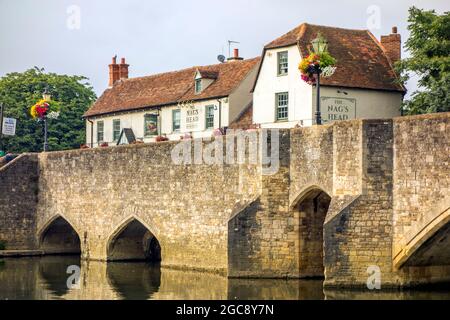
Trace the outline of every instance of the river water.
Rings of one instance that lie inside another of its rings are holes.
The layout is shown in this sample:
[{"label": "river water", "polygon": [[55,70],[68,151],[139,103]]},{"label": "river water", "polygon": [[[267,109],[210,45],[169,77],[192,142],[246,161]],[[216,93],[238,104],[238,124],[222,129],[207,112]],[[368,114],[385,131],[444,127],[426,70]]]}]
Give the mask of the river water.
[{"label": "river water", "polygon": [[[67,256],[47,256],[45,257],[19,258],[10,258],[0,259],[0,300],[28,299],[179,299],[263,299],[287,299],[291,300],[308,299],[450,299],[450,289],[446,291],[359,291],[327,290],[323,289],[321,280],[254,280],[232,279],[208,273],[175,270],[138,262],[128,263],[80,262],[79,257]],[[77,286],[73,286],[77,270],[80,280]],[[75,272],[67,273],[69,266],[73,266]]]}]

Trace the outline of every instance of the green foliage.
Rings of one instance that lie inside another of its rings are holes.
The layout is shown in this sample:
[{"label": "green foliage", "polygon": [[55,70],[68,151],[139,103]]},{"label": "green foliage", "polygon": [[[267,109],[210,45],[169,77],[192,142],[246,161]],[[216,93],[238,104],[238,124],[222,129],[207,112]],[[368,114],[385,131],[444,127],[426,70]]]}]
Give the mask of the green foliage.
[{"label": "green foliage", "polygon": [[2,240],[0,240],[0,250],[5,250],[6,248],[6,242]]},{"label": "green foliage", "polygon": [[78,148],[84,142],[85,128],[84,122],[81,118],[83,114],[96,99],[95,93],[85,77],[79,76],[60,75],[52,73],[45,73],[43,69],[35,67],[22,73],[10,73],[0,79],[0,100],[6,107],[5,116],[17,119],[16,137],[2,137],[3,149],[15,153],[26,152],[37,152],[42,150],[43,142],[43,123],[33,119],[30,114],[30,107],[42,98],[42,93],[47,86],[52,95],[52,100],[56,101],[60,109],[60,115],[58,119],[48,119],[49,151]]},{"label": "green foliage", "polygon": [[419,78],[419,90],[413,93],[410,100],[405,101],[403,107],[407,114],[417,114],[450,111],[450,99],[449,95],[450,89],[450,11],[438,16],[434,10],[426,11],[413,7],[409,9],[408,29],[411,33],[409,38],[405,44],[405,48],[410,52],[410,57],[402,60],[395,65],[400,75],[400,82],[405,83],[409,78],[411,73],[416,74]]},{"label": "green foliage", "polygon": [[329,66],[333,66],[336,64],[336,60],[328,51],[324,52],[320,55],[320,66],[322,69]]}]

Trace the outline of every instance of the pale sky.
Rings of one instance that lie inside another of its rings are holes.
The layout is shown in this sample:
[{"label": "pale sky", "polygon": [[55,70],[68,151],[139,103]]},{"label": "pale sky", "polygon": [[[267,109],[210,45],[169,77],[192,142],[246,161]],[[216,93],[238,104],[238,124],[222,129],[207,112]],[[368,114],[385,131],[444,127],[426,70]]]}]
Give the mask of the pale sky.
[{"label": "pale sky", "polygon": [[[407,26],[408,8],[413,5],[426,9],[434,9],[438,12],[450,11],[450,1],[446,0],[369,0],[318,1],[304,0],[230,0],[226,1],[206,0],[166,0],[162,1],[124,0],[0,0],[0,76],[10,72],[23,71],[34,66],[42,67],[49,72],[87,76],[99,96],[108,85],[108,65],[112,56],[125,57],[130,65],[130,78],[194,66],[217,63],[217,54],[228,55],[227,40],[239,41],[238,46],[243,57],[248,58],[260,55],[265,44],[304,22],[347,28],[370,29],[378,39],[381,34],[389,34],[393,25],[397,26],[403,42],[408,37]],[[413,81],[407,86],[410,92],[416,87]]]}]

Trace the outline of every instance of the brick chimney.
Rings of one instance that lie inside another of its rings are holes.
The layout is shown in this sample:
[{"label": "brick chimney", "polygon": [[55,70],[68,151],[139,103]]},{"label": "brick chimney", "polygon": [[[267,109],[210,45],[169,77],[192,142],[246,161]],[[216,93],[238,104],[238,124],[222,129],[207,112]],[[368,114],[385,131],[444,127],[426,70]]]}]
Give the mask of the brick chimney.
[{"label": "brick chimney", "polygon": [[121,62],[119,66],[119,78],[122,79],[128,79],[128,70],[129,64],[126,64],[125,59],[126,58],[121,58]]},{"label": "brick chimney", "polygon": [[112,58],[112,62],[109,66],[109,87],[112,87],[116,81],[118,81],[120,78],[120,73],[119,64],[116,63],[117,56],[115,56]]},{"label": "brick chimney", "polygon": [[235,48],[233,51],[233,57],[230,57],[226,60],[229,61],[236,61],[243,60],[243,58],[241,57],[239,57],[239,49]]},{"label": "brick chimney", "polygon": [[392,29],[392,33],[390,35],[382,36],[381,37],[381,44],[384,48],[386,52],[386,54],[390,59],[393,64],[401,59],[401,38],[400,34],[397,33],[397,27],[394,26]]}]

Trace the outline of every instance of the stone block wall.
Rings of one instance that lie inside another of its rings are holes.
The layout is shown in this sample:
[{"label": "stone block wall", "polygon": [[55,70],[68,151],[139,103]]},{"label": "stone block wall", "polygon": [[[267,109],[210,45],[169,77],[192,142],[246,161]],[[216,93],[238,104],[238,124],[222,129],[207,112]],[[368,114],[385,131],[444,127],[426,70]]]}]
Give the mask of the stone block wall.
[{"label": "stone block wall", "polygon": [[333,127],[333,152],[332,156],[333,162],[333,174],[332,178],[333,184],[333,195],[337,196],[356,195],[361,193],[361,183],[363,160],[362,149],[364,131],[363,133],[363,124],[362,120],[355,120],[353,121],[347,121],[336,123]]},{"label": "stone block wall", "polygon": [[35,247],[35,240],[34,235],[36,228],[36,208],[38,197],[38,183],[39,175],[38,158],[37,154],[23,154],[6,165],[0,168],[0,241],[6,242],[6,249],[31,249]]},{"label": "stone block wall", "polygon": [[[380,120],[365,120],[360,122],[362,165],[361,194],[353,198],[350,202],[342,201],[342,207],[334,207],[335,212],[329,212],[330,218],[328,218],[324,226],[324,240],[325,254],[324,261],[325,267],[325,286],[339,286],[344,285],[365,286],[369,276],[368,269],[374,267],[381,271],[383,284],[392,284],[392,263],[391,259],[392,231],[392,163],[393,141],[392,122]],[[334,202],[339,202],[340,198],[347,198],[341,194],[335,194]]]},{"label": "stone block wall", "polygon": [[[161,246],[162,265],[168,266],[196,268],[226,272],[228,260],[227,249],[228,220],[236,207],[254,199],[258,177],[249,166],[240,165],[204,164],[174,164],[170,155],[177,142],[164,142],[164,143],[46,153],[40,155],[41,174],[39,186],[40,196],[37,214],[38,218],[38,233],[53,216],[60,215],[72,225],[80,236],[83,258],[106,260],[107,248],[117,230],[126,226],[130,219],[135,218],[155,235]],[[240,180],[245,180],[245,188],[240,188]],[[209,144],[204,142],[203,147]]]},{"label": "stone block wall", "polygon": [[333,190],[333,125],[318,126],[305,128],[295,129],[291,130],[290,181],[290,205],[294,205],[305,192],[307,188],[314,186],[319,188],[331,195]]},{"label": "stone block wall", "polygon": [[[397,255],[409,238],[416,233],[439,214],[449,208],[450,202],[450,113],[437,114],[398,118],[394,119],[394,137],[395,141],[394,150],[394,247],[394,255]],[[418,224],[421,228],[415,228]],[[412,235],[408,234],[413,231]]]},{"label": "stone block wall", "polygon": [[410,285],[445,281],[450,282],[450,255],[448,254],[450,221],[450,113],[443,113],[399,118],[394,119],[394,148],[393,231],[393,263],[399,282],[403,285]]},{"label": "stone block wall", "polygon": [[[276,173],[268,175],[261,175],[261,192],[259,198],[250,206],[235,216],[230,220],[228,229],[229,239],[229,269],[228,273],[230,277],[293,277],[298,276],[298,235],[296,228],[298,224],[289,208],[290,130],[279,130],[279,153],[280,159],[279,168]],[[271,136],[268,135],[268,150],[270,150]]]}]

